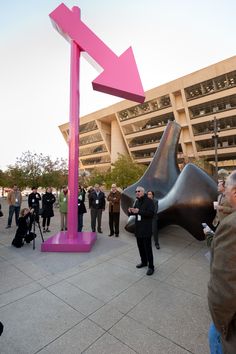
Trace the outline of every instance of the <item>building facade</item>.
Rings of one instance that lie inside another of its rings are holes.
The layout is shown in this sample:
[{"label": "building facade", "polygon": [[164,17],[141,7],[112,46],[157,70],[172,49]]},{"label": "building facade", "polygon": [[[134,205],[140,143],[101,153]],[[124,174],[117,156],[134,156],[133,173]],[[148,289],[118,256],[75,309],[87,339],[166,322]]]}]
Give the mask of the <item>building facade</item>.
[{"label": "building facade", "polygon": [[[130,155],[136,163],[149,164],[157,148],[166,125],[169,120],[174,120],[180,124],[182,128],[178,148],[178,157],[180,164],[185,157],[206,160],[214,167],[215,163],[215,153],[217,148],[218,164],[219,168],[231,169],[236,168],[236,56],[230,58],[145,92],[146,99],[142,105],[126,100],[84,116],[80,120],[80,132],[79,136],[80,152],[80,170],[90,171],[94,169],[106,170],[110,168],[111,163],[115,162],[119,154]],[[69,139],[69,123],[65,123],[59,127],[66,141]],[[214,134],[214,118],[216,123]]]}]

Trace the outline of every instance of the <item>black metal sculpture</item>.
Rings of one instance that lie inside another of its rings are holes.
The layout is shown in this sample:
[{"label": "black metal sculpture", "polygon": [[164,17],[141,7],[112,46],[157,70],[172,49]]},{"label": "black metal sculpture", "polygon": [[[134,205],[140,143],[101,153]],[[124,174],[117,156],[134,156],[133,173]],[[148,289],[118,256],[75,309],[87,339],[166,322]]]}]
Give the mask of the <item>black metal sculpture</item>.
[{"label": "black metal sculpture", "polygon": [[[193,164],[187,164],[181,172],[181,174],[177,164],[177,147],[181,129],[180,125],[175,122],[169,122],[164,132],[159,146],[151,163],[145,173],[139,181],[124,190],[121,197],[121,203],[123,211],[127,214],[128,208],[133,205],[134,201],[135,190],[137,186],[142,186],[147,190],[154,190],[155,196],[159,201],[159,209],[158,213],[159,219],[159,228],[171,224],[176,224],[181,226],[191,233],[196,239],[201,240],[205,239],[201,223],[205,222],[210,225],[214,217],[213,201],[217,199],[217,186],[213,179],[202,170]],[[134,217],[130,216],[125,229],[130,232],[134,232]]]}]

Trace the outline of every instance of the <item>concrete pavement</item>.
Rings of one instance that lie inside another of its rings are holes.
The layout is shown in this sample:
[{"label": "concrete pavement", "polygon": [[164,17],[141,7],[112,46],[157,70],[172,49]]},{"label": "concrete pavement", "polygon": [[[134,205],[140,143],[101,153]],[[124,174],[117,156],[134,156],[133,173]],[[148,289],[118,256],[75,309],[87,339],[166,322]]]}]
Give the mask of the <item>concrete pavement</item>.
[{"label": "concrete pavement", "polygon": [[[0,218],[0,319],[5,327],[0,340],[0,354],[25,354],[29,353],[52,354],[64,353],[107,354],[129,354],[133,353],[148,354],[208,354],[207,332],[210,321],[206,298],[209,273],[209,264],[205,256],[207,249],[205,243],[196,240],[184,230],[176,226],[167,227],[160,232],[160,250],[154,249],[155,273],[150,277],[146,276],[146,269],[136,269],[135,265],[140,261],[134,236],[124,230],[126,217],[122,212],[121,219],[121,230],[119,238],[109,237],[108,218],[108,210],[103,213],[103,234],[98,234],[98,238],[91,252],[78,254],[60,253],[40,253],[41,239],[37,231],[36,250],[32,250],[32,245],[25,245],[20,249],[12,248],[11,243],[16,227],[5,229],[8,214],[6,201],[1,199],[4,217]],[[47,237],[54,234],[60,229],[58,209],[55,209],[55,216],[52,220],[51,232]],[[86,213],[84,231],[90,231],[90,214]]]}]

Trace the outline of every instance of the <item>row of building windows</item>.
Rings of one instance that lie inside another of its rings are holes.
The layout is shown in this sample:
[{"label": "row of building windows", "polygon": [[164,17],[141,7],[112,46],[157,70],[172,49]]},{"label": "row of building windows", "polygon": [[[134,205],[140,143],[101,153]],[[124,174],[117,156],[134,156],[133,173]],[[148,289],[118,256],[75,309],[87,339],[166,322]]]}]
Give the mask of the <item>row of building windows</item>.
[{"label": "row of building windows", "polygon": [[[153,149],[148,149],[144,151],[138,151],[132,152],[132,157],[135,159],[152,158],[155,154],[156,150],[156,148],[151,148]],[[178,144],[178,153],[183,153],[181,144]]]},{"label": "row of building windows", "polygon": [[236,95],[230,95],[232,96],[225,97],[217,100],[213,100],[202,104],[190,107],[189,106],[190,117],[194,119],[194,118],[198,118],[198,117],[216,113],[222,111],[231,109],[236,107]]},{"label": "row of building windows", "polygon": [[151,129],[159,127],[166,126],[168,122],[168,121],[172,121],[174,120],[174,116],[173,113],[171,113],[169,114],[163,115],[154,117],[149,119],[147,119],[134,123],[124,126],[123,127],[123,131],[125,135],[131,134],[139,131]]},{"label": "row of building windows", "polygon": [[169,95],[165,95],[158,98],[130,108],[119,112],[118,113],[119,120],[122,121],[136,117],[155,111],[165,108],[169,107],[171,104]]},{"label": "row of building windows", "polygon": [[89,165],[93,165],[107,163],[111,163],[111,160],[109,156],[102,156],[104,157],[99,157],[88,159],[81,159],[81,161],[84,166]]},{"label": "row of building windows", "polygon": [[159,133],[156,133],[151,135],[145,136],[137,137],[129,141],[129,147],[134,147],[142,145],[150,144],[154,143],[158,143],[160,140],[163,133],[163,132]]},{"label": "row of building windows", "polygon": [[95,133],[97,134],[93,134],[85,137],[80,138],[80,145],[85,145],[100,141],[102,141],[102,138],[100,133]]},{"label": "row of building windows", "polygon": [[132,153],[132,157],[135,159],[150,158],[152,158],[154,155],[156,151],[156,149],[152,149],[148,150],[144,152],[140,151],[141,152],[134,152]]},{"label": "row of building windows", "polygon": [[[228,136],[226,137],[218,137],[217,141],[218,145],[218,149],[236,146],[236,136]],[[197,151],[210,150],[214,149],[214,139],[209,139],[199,142],[196,143]]]},{"label": "row of building windows", "polygon": [[98,129],[97,125],[95,121],[90,121],[90,122],[80,125],[80,126],[79,130],[80,134],[88,132],[94,130]]},{"label": "row of building windows", "polygon": [[[209,122],[205,122],[194,125],[192,127],[194,135],[199,135],[203,134],[212,133],[214,129],[213,125],[213,121],[207,121]],[[228,130],[234,128],[236,128],[236,116],[229,116],[231,117],[222,118],[217,120],[217,125],[219,129],[220,130]]]},{"label": "row of building windows", "polygon": [[218,91],[230,88],[236,85],[236,71],[233,71],[214,78],[194,85],[189,87],[185,89],[185,93],[187,100],[198,98],[202,96],[214,93]]},{"label": "row of building windows", "polygon": [[80,156],[85,156],[95,154],[101,153],[103,152],[107,152],[107,150],[105,146],[106,145],[97,145],[99,146],[93,147],[82,149],[80,151]]}]

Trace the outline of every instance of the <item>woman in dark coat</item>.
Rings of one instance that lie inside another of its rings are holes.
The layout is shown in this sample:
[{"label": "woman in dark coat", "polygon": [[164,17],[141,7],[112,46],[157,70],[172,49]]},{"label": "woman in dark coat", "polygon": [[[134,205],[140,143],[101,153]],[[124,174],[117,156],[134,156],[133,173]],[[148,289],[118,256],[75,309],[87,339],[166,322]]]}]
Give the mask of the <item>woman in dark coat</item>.
[{"label": "woman in dark coat", "polygon": [[[42,200],[42,208],[43,228],[43,232],[50,232],[49,228],[51,216],[52,217],[54,216],[53,207],[54,202],[55,204],[56,199],[54,195],[52,193],[52,189],[51,187],[47,187],[46,189],[46,193],[43,195]],[[45,227],[47,223],[47,228],[45,228]]]},{"label": "woman in dark coat", "polygon": [[81,186],[79,186],[78,189],[78,232],[81,232],[83,227],[83,214],[87,212],[84,202],[85,200],[85,191],[81,189]]},{"label": "woman in dark coat", "polygon": [[18,227],[14,238],[11,244],[17,248],[21,248],[24,244],[24,240],[28,243],[34,239],[36,235],[34,233],[30,232],[32,225],[32,214],[34,210],[32,208],[31,211],[27,208],[23,208],[20,213],[20,216],[18,220]]}]

